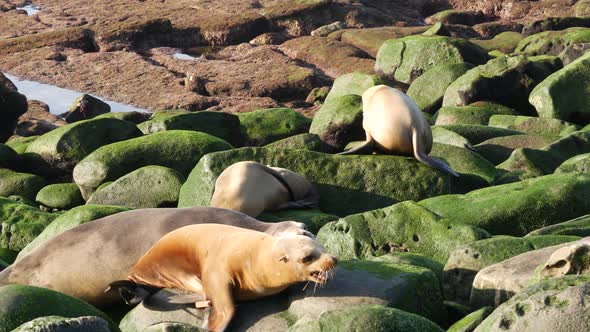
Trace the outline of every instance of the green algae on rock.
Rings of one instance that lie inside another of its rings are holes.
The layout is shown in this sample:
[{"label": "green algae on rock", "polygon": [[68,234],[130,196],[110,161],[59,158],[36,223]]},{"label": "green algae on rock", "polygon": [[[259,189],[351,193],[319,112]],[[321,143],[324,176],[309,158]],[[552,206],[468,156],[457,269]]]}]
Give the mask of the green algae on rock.
[{"label": "green algae on rock", "polygon": [[446,106],[437,111],[435,125],[453,125],[457,124],[478,125],[487,125],[491,117],[499,114],[508,115],[514,115],[515,111],[502,105],[488,102],[480,102],[465,106]]},{"label": "green algae on rock", "polygon": [[577,240],[579,237],[573,236],[551,235],[543,236],[518,237],[504,236],[497,236],[487,239],[480,240],[470,243],[458,248],[452,252],[444,267],[443,280],[443,288],[446,299],[451,299],[457,302],[468,305],[473,281],[477,273],[484,268],[500,262],[525,252]]},{"label": "green algae on rock", "polygon": [[90,305],[80,300],[52,290],[30,286],[18,285],[6,285],[0,287],[0,332],[9,332],[23,324],[39,317],[50,316],[55,315],[64,317],[73,318],[84,316],[96,316],[101,318],[108,322],[109,328],[113,331],[120,331],[115,324],[107,315]]},{"label": "green algae on rock", "polygon": [[43,187],[37,194],[35,200],[40,204],[47,207],[59,210],[68,210],[77,206],[82,205],[85,203],[78,187],[75,183],[62,183],[58,184],[54,184]]},{"label": "green algae on rock", "polygon": [[453,170],[462,175],[458,178],[451,179],[452,189],[454,193],[461,193],[488,186],[496,178],[497,174],[496,168],[488,161],[475,152],[469,149],[452,145],[433,143],[432,149],[429,155],[445,161]]},{"label": "green algae on rock", "polygon": [[303,134],[295,135],[269,144],[265,146],[265,148],[282,149],[290,149],[305,150],[325,153],[329,153],[334,152],[334,148],[322,141],[319,135],[310,133],[305,133]]},{"label": "green algae on rock", "polygon": [[444,94],[449,85],[474,66],[468,63],[453,63],[451,64],[443,64],[430,68],[412,82],[407,92],[408,96],[413,99],[421,110],[428,113],[434,112],[441,105]]},{"label": "green algae on rock", "polygon": [[115,180],[128,173],[144,166],[155,165],[167,167],[174,169],[184,176],[188,175],[203,155],[211,152],[232,149],[231,145],[221,139],[201,132],[178,130],[169,130],[148,135],[101,147],[85,158],[74,168],[73,177],[75,182],[79,186],[84,197],[88,199],[98,186],[105,182]]},{"label": "green algae on rock", "polygon": [[443,106],[465,106],[477,101],[488,100],[513,108],[522,113],[534,113],[528,101],[528,96],[531,90],[544,79],[562,66],[561,61],[556,63],[553,58],[541,59],[531,59],[524,56],[506,56],[493,59],[468,71],[456,80],[447,88],[443,100]]},{"label": "green algae on rock", "polygon": [[455,323],[447,329],[447,332],[473,332],[483,321],[486,318],[493,312],[494,308],[487,306],[475,311],[471,313]]},{"label": "green algae on rock", "polygon": [[485,63],[489,58],[486,51],[478,46],[463,39],[440,36],[410,36],[402,38],[389,40],[383,43],[377,54],[375,66],[375,72],[385,78],[409,84],[429,69],[435,66],[443,64],[463,63],[480,64]]},{"label": "green algae on rock", "polygon": [[39,176],[31,174],[17,172],[7,169],[0,168],[0,196],[7,197],[13,195],[18,195],[34,200],[38,192],[47,184],[46,180]]},{"label": "green algae on rock", "polygon": [[555,331],[561,330],[565,326],[570,331],[585,331],[590,329],[590,321],[580,317],[586,317],[590,311],[589,302],[584,300],[586,295],[590,290],[590,276],[564,276],[559,278],[546,280],[523,290],[501,305],[476,328],[474,332],[487,332],[510,329],[518,332]]},{"label": "green algae on rock", "polygon": [[322,226],[329,222],[331,222],[339,219],[339,217],[334,215],[324,213],[318,209],[313,209],[297,210],[292,209],[288,210],[272,211],[264,212],[255,219],[267,222],[294,221],[305,223],[309,232],[316,234]]},{"label": "green algae on rock", "polygon": [[199,162],[188,177],[180,192],[179,207],[202,206],[209,206],[217,177],[226,168],[239,161],[250,160],[273,166],[287,168],[302,175],[314,184],[320,193],[319,208],[324,212],[341,216],[384,207],[399,201],[420,199],[420,197],[431,197],[450,192],[449,175],[422,164],[412,158],[386,155],[371,155],[367,156],[355,155],[338,156],[302,150],[292,150],[257,148],[241,148],[232,150],[206,154]]},{"label": "green algae on rock", "polygon": [[20,154],[24,153],[29,144],[37,138],[40,136],[29,136],[27,137],[21,137],[13,138],[6,142],[5,144],[10,147],[16,152]]},{"label": "green algae on rock", "polygon": [[471,39],[470,41],[475,44],[481,47],[489,52],[494,51],[499,51],[505,54],[510,54],[515,50],[519,43],[523,38],[522,34],[518,32],[510,31],[506,31],[496,35],[491,39],[482,40],[476,39]]},{"label": "green algae on rock", "polygon": [[103,119],[96,119],[86,120],[63,126],[42,135],[29,144],[26,151],[28,153],[34,153],[39,155],[46,161],[53,166],[66,171],[71,171],[75,165],[98,148],[115,142],[128,140],[142,135],[141,131],[132,123],[116,119],[101,118]]},{"label": "green algae on rock", "polygon": [[522,236],[538,228],[554,224],[590,213],[590,175],[573,173],[548,175],[509,184],[495,186],[476,190],[464,195],[447,195],[430,198],[417,203],[443,217],[462,224],[475,226],[484,229],[492,234],[498,234]]},{"label": "green algae on rock", "polygon": [[462,148],[466,148],[471,149],[473,148],[470,142],[464,137],[458,134],[453,131],[446,129],[440,126],[432,126],[431,129],[432,129],[433,143],[438,143],[457,146]]},{"label": "green algae on rock", "polygon": [[222,139],[235,146],[239,146],[243,145],[245,138],[240,131],[240,119],[236,115],[220,112],[216,112],[202,111],[183,114],[167,114],[167,112],[161,112],[151,120],[141,123],[138,127],[144,134],[148,134],[168,130],[187,130],[203,132]]},{"label": "green algae on rock", "polygon": [[518,135],[523,134],[522,132],[514,130],[494,127],[482,125],[468,125],[460,124],[458,125],[453,125],[433,126],[432,129],[439,128],[443,128],[454,132],[462,136],[468,140],[472,144],[478,144],[484,141],[492,138],[505,136]]},{"label": "green algae on rock", "polygon": [[238,114],[243,134],[247,137],[247,142],[243,145],[252,146],[258,146],[265,145],[284,138],[298,134],[304,133],[308,131],[311,124],[311,120],[289,108],[269,108]]},{"label": "green algae on rock", "polygon": [[184,176],[177,171],[173,169],[161,166],[146,166],[135,170],[121,177],[105,188],[98,190],[92,194],[87,203],[98,205],[109,205],[122,206],[135,209],[148,208],[176,207],[180,189],[185,180]]},{"label": "green algae on rock", "polygon": [[525,236],[546,235],[570,235],[584,237],[590,236],[590,214],[576,218],[556,224],[537,229],[533,231]]},{"label": "green algae on rock", "polygon": [[576,44],[590,42],[590,29],[581,27],[574,27],[557,31],[545,31],[527,37],[520,41],[514,53],[518,53],[530,55],[552,55],[556,56],[569,46]]},{"label": "green algae on rock", "polygon": [[342,331],[389,332],[421,332],[425,331],[438,332],[444,331],[434,323],[421,316],[401,310],[380,305],[360,305],[352,308],[325,312],[316,320],[298,323],[288,329],[289,332],[319,332]]},{"label": "green algae on rock", "polygon": [[[548,77],[542,82],[530,93],[529,102],[534,106],[540,118],[554,118],[572,122],[584,125],[590,121],[590,53],[588,53]],[[588,29],[588,34],[590,37],[590,29]]]},{"label": "green algae on rock", "polygon": [[317,134],[321,140],[332,147],[337,150],[341,150],[351,141],[361,140],[365,138],[365,132],[362,126],[363,113],[362,106],[362,98],[358,95],[345,95],[347,96],[335,97],[323,104],[314,117],[309,130],[311,134]]},{"label": "green algae on rock", "polygon": [[55,236],[82,224],[104,217],[121,212],[128,211],[129,208],[117,206],[93,205],[84,205],[82,206],[76,207],[58,216],[37,236],[20,251],[16,260],[19,260],[25,255],[41,244]]},{"label": "green algae on rock", "polygon": [[2,227],[0,231],[0,247],[17,251],[19,251],[36,238],[44,229],[48,225],[60,215],[53,213],[43,212],[37,208],[27,205],[19,203],[10,199],[0,197],[0,220],[2,220]]},{"label": "green algae on rock", "polygon": [[519,148],[536,149],[540,149],[552,143],[557,141],[561,138],[560,136],[542,135],[516,135],[492,138],[485,141],[475,146],[474,150],[483,157],[495,165],[498,165],[508,159],[514,150]]},{"label": "green algae on rock", "polygon": [[342,259],[349,259],[353,258],[362,259],[398,251],[422,254],[444,263],[448,257],[457,247],[471,242],[489,237],[489,234],[481,229],[467,225],[458,224],[448,219],[442,219],[430,211],[413,202],[401,202],[386,208],[348,216],[337,221],[329,223],[320,229],[317,236],[319,242],[323,244],[329,252]]},{"label": "green algae on rock", "polygon": [[543,118],[528,116],[504,115],[492,115],[489,120],[489,126],[517,130],[528,134],[547,135],[559,135],[564,136],[576,131],[580,128],[576,125],[562,120],[549,118]]},{"label": "green algae on rock", "polygon": [[109,324],[105,319],[95,316],[85,316],[73,318],[68,318],[54,315],[52,316],[46,316],[37,318],[21,325],[11,332],[57,332],[61,331],[74,332],[85,332],[89,331],[98,332],[111,332]]},{"label": "green algae on rock", "polygon": [[361,72],[354,72],[348,74],[342,75],[335,79],[331,89],[325,100],[325,103],[332,99],[348,95],[355,95],[362,96],[363,92],[376,85],[385,84],[385,81],[375,75],[366,74]]},{"label": "green algae on rock", "polygon": [[555,173],[567,173],[571,172],[590,173],[590,153],[583,154],[577,155],[563,162],[555,171]]}]

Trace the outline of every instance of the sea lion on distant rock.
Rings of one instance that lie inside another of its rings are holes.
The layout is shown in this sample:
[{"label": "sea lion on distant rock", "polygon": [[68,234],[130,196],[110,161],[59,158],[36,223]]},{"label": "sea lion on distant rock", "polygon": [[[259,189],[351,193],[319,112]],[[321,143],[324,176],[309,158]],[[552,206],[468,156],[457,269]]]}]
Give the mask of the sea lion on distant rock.
[{"label": "sea lion on distant rock", "polygon": [[37,247],[0,273],[0,284],[24,284],[52,289],[81,299],[93,305],[104,306],[122,301],[116,292],[104,293],[105,288],[114,280],[125,279],[133,266],[162,236],[174,230],[187,225],[208,223],[232,225],[268,233],[274,235],[298,234],[314,236],[305,230],[305,224],[290,221],[275,223],[261,222],[242,213],[225,209],[205,207],[142,209],[123,212],[109,216],[81,225],[55,236]]},{"label": "sea lion on distant rock", "polygon": [[270,211],[291,208],[308,208],[317,206],[319,199],[319,194],[311,183],[300,175],[287,169],[267,166],[257,162],[249,161],[242,161],[231,165],[224,170],[216,180],[214,193],[211,200],[210,206],[230,209],[242,212],[254,218],[264,211]]},{"label": "sea lion on distant rock", "polygon": [[428,156],[432,148],[432,134],[430,126],[415,102],[403,92],[385,85],[377,85],[366,90],[362,95],[363,109],[363,128],[366,134],[366,141],[362,145],[340,154],[349,154],[365,152],[372,152],[376,150],[386,153],[413,156],[421,162],[435,168],[455,176],[459,176],[448,165],[441,161]]},{"label": "sea lion on distant rock", "polygon": [[[304,236],[274,236],[260,232],[232,226],[208,224],[186,226],[166,234],[139,260],[127,278],[138,286],[181,289],[200,294],[206,299],[195,304],[199,308],[211,305],[207,328],[214,331],[224,331],[234,313],[234,300],[250,300],[279,293],[294,283],[308,281],[324,284],[330,277],[337,261],[315,240]],[[118,281],[113,283],[114,287],[126,283]]]}]

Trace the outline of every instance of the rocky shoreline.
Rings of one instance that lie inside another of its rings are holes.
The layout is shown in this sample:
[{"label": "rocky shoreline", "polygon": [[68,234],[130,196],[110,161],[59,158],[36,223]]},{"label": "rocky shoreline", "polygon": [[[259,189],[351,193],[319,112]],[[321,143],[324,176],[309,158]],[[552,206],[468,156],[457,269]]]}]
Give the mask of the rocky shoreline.
[{"label": "rocky shoreline", "polygon": [[[238,304],[230,331],[582,331],[590,329],[588,304],[590,227],[590,1],[420,0],[413,1],[289,0],[251,1],[161,0],[95,2],[46,0],[32,1],[0,0],[0,72],[26,79],[84,92],[69,109],[52,110],[42,101],[27,99],[3,73],[0,79],[0,271],[52,237],[81,224],[130,209],[209,206],[217,177],[231,164],[248,160],[289,169],[309,179],[321,194],[318,209],[267,211],[256,219],[269,222],[292,220],[305,223],[321,244],[340,261],[334,278],[322,288],[297,284],[279,295]],[[0,286],[0,331],[165,331],[201,331],[207,312],[192,305],[166,302],[178,290],[164,289],[136,307],[96,307],[64,294],[27,285]],[[416,102],[431,126],[434,141],[430,156],[443,160],[461,175],[456,179],[408,157],[388,155],[334,155],[363,141],[361,94],[379,83],[399,88]],[[152,112],[113,112],[104,98]],[[30,16],[22,7],[32,5],[40,11]]]}]

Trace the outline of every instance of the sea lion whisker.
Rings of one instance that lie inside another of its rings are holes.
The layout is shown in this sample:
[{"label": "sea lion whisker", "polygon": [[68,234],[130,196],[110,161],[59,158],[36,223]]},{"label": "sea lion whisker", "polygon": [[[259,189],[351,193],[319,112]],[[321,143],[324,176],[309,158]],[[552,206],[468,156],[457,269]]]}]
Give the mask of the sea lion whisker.
[{"label": "sea lion whisker", "polygon": [[311,281],[307,281],[307,282],[304,286],[302,290],[303,291],[305,291]]}]

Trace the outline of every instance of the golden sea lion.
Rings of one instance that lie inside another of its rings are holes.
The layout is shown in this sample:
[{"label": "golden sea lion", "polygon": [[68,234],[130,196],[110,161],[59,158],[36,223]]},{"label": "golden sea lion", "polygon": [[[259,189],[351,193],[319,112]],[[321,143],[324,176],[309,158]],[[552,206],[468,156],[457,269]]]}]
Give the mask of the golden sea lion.
[{"label": "golden sea lion", "polygon": [[206,207],[141,209],[119,213],[86,223],[64,232],[44,242],[0,273],[0,284],[24,284],[52,289],[83,300],[97,306],[105,306],[121,301],[120,296],[115,292],[104,293],[105,288],[114,280],[125,279],[133,266],[162,236],[183,226],[207,223],[232,225],[275,235],[302,234],[313,237],[312,233],[306,232],[304,224],[291,221],[272,223],[261,222],[242,213],[230,210]]},{"label": "golden sea lion", "polygon": [[319,199],[319,194],[311,183],[299,174],[283,168],[265,166],[261,163],[250,161],[242,161],[231,165],[224,170],[216,180],[214,193],[211,200],[210,206],[230,209],[242,212],[252,217],[256,217],[264,211],[270,211],[291,208],[310,208],[318,205]]},{"label": "golden sea lion", "polygon": [[459,176],[446,163],[428,156],[432,148],[432,134],[430,126],[414,101],[401,91],[384,85],[377,85],[366,90],[362,95],[363,109],[363,128],[366,134],[366,141],[361,146],[339,154],[351,154],[355,153],[379,151],[390,154],[397,154],[407,156],[414,156],[418,161],[457,177]]},{"label": "golden sea lion", "polygon": [[[250,300],[278,293],[297,282],[310,281],[322,284],[328,280],[336,264],[336,258],[326,253],[325,249],[316,241],[308,237],[298,235],[290,236],[274,236],[261,232],[225,225],[206,224],[186,226],[169,233],[160,239],[136,264],[127,279],[141,287],[175,288],[201,294],[205,300],[194,304],[199,308],[211,306],[207,328],[214,331],[224,331],[234,314],[234,300]],[[125,285],[125,281],[115,281],[113,287]]]}]

